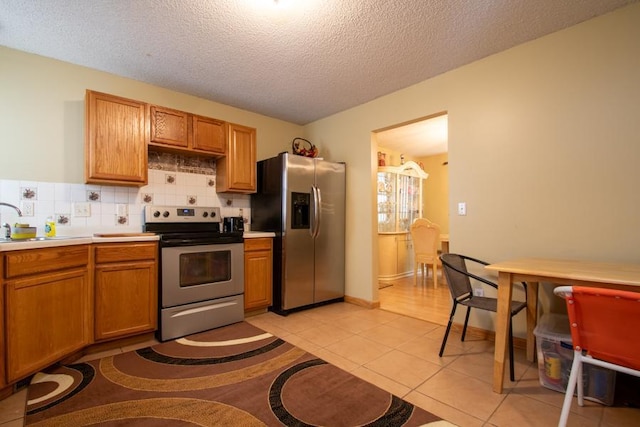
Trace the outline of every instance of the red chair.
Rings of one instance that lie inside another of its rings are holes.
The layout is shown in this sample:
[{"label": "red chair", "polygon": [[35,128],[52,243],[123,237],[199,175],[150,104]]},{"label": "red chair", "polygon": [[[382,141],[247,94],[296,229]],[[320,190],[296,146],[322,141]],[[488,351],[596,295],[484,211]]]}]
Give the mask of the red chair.
[{"label": "red chair", "polygon": [[578,405],[583,406],[584,400],[583,381],[577,381],[582,378],[583,362],[640,377],[640,341],[637,334],[640,329],[640,293],[610,289],[573,286],[562,286],[554,289],[555,294],[565,299],[571,328],[572,343],[574,350],[574,357],[560,419],[558,426],[566,426],[574,391],[577,383],[578,397]]}]

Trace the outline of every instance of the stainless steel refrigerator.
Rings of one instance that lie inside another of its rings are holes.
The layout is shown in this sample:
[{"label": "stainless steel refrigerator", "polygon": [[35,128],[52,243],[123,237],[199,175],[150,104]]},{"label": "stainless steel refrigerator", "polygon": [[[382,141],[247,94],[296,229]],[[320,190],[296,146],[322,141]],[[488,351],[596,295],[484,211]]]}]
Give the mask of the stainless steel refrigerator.
[{"label": "stainless steel refrigerator", "polygon": [[257,192],[251,196],[251,230],[275,232],[273,275],[273,303],[271,310],[277,313],[286,314],[294,310],[343,299],[345,283],[345,201],[346,171],[344,163],[336,163],[285,153],[275,157],[257,162]]}]

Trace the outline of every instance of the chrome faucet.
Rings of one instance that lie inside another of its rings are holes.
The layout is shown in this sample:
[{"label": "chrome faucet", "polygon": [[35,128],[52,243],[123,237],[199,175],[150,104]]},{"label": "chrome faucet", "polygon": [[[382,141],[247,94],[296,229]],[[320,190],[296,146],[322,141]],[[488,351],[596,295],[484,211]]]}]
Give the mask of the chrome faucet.
[{"label": "chrome faucet", "polygon": [[18,214],[21,218],[22,214],[21,210],[17,207],[11,204],[3,202],[0,202],[0,205],[10,207],[14,209]]},{"label": "chrome faucet", "polygon": [[[11,204],[3,202],[0,202],[0,206],[5,206],[13,208],[18,214],[21,218],[22,214],[21,210],[17,207]],[[6,228],[5,238],[9,239],[11,238],[11,226],[7,223],[3,223],[2,226]]]}]

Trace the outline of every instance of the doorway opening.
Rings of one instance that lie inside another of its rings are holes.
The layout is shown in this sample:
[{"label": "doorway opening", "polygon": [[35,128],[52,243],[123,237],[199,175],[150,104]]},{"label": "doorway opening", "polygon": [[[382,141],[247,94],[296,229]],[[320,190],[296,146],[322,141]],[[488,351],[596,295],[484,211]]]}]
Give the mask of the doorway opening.
[{"label": "doorway opening", "polygon": [[379,163],[378,172],[378,197],[376,205],[378,222],[378,280],[380,308],[386,310],[444,325],[447,323],[451,307],[451,298],[440,266],[438,270],[438,288],[434,288],[432,269],[424,282],[419,269],[417,284],[414,275],[413,245],[409,230],[412,221],[417,217],[426,218],[439,225],[441,233],[446,240],[445,251],[448,246],[449,220],[448,197],[448,112],[441,112],[436,114],[375,131],[373,140],[377,147]]}]

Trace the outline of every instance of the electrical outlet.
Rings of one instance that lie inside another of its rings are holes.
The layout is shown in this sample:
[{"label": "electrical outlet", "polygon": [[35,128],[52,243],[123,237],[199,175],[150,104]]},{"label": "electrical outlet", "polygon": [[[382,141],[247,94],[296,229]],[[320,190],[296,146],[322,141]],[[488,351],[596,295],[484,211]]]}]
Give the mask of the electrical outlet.
[{"label": "electrical outlet", "polygon": [[458,205],[458,215],[464,216],[465,214],[466,216],[466,202],[459,202]]},{"label": "electrical outlet", "polygon": [[22,216],[27,216],[29,217],[34,216],[34,202],[28,201],[22,201],[21,203],[21,207],[20,207],[22,214]]},{"label": "electrical outlet", "polygon": [[73,215],[76,217],[87,217],[91,216],[91,207],[90,203],[87,203],[84,202],[80,203],[74,203],[73,206]]},{"label": "electrical outlet", "polygon": [[128,205],[126,204],[117,204],[116,206],[116,210],[117,216],[122,217],[126,217],[128,214]]},{"label": "electrical outlet", "polygon": [[474,296],[482,297],[484,296],[484,292],[482,288],[474,288],[473,290]]}]

